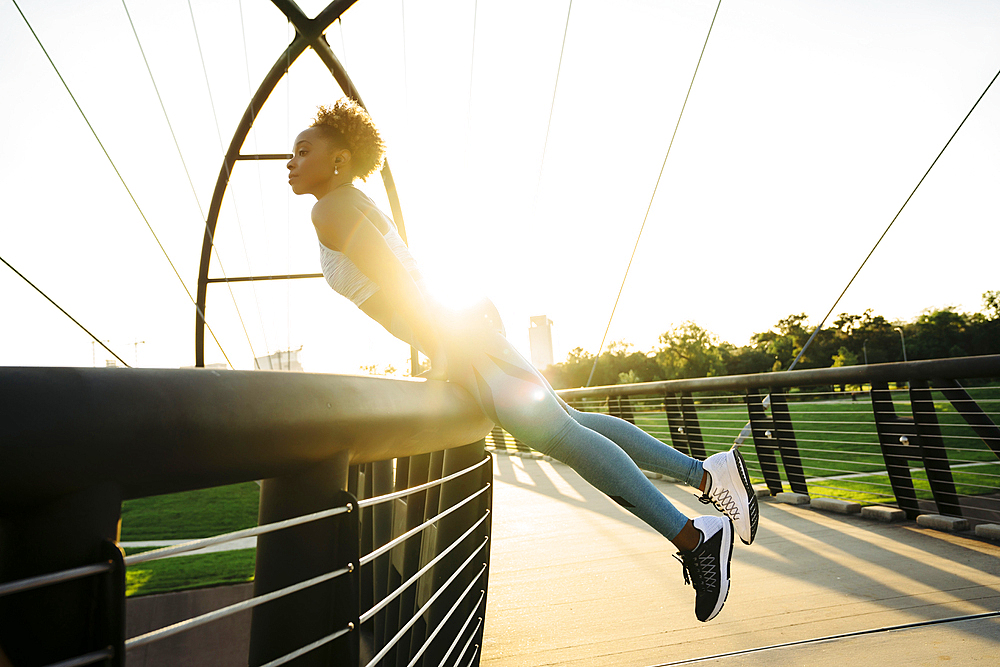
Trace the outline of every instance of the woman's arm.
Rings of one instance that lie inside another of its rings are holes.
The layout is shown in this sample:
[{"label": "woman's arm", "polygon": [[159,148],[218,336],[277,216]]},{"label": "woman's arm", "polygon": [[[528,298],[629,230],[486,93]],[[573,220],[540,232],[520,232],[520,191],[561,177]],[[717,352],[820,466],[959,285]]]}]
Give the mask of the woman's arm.
[{"label": "woman's arm", "polygon": [[347,196],[338,193],[321,198],[312,209],[312,221],[320,241],[326,246],[344,253],[363,273],[380,287],[392,308],[401,315],[431,359],[437,375],[444,373],[444,357],[440,339],[431,309],[425,297],[411,275],[392,251],[377,227]]}]

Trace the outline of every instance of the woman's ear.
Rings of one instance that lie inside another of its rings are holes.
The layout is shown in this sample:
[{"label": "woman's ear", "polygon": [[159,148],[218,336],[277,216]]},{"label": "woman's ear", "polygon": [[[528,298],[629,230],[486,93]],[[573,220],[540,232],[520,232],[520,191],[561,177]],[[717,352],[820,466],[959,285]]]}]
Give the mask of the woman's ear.
[{"label": "woman's ear", "polygon": [[339,167],[343,167],[347,165],[351,160],[352,155],[350,150],[345,148],[346,149],[340,149],[334,153],[334,164]]}]

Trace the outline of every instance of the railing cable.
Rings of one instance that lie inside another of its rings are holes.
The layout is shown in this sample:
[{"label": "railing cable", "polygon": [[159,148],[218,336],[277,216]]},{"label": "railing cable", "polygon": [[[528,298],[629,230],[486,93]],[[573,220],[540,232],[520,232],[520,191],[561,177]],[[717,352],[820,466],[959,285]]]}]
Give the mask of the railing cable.
[{"label": "railing cable", "polygon": [[[465,635],[466,630],[473,617],[485,598],[485,591],[483,591],[478,602],[474,608],[474,613],[468,617],[460,630],[456,635],[455,639],[442,660],[443,664],[455,649],[461,637]],[[465,645],[457,658],[456,663],[461,660],[471,643],[473,638],[476,637],[482,624],[482,617],[479,617],[476,626],[469,635]],[[415,667],[415,661],[410,663],[407,667]]]},{"label": "railing cable", "polygon": [[125,362],[100,339],[98,338],[44,292],[3,258],[4,257],[0,257],[0,262],[2,262],[23,280],[40,294],[92,338],[96,342],[98,343],[126,367],[131,367]]},{"label": "railing cable", "polygon": [[113,567],[111,561],[82,566],[44,575],[40,575],[15,581],[0,584],[0,596],[23,592],[46,586],[75,580],[111,571]]},{"label": "railing cable", "polygon": [[39,37],[18,4],[16,0],[11,0],[16,8],[72,100],[87,125],[125,190],[153,237],[188,297],[198,312],[226,360],[232,368],[232,365],[221,344],[207,322],[203,313],[192,296],[187,286],[156,233],[153,229],[151,224],[129,188],[120,172],[84,111]]},{"label": "railing cable", "polygon": [[157,559],[197,550],[217,544],[253,537],[283,529],[351,512],[351,506],[347,505],[264,525],[202,539],[194,540],[187,542],[125,557],[124,561],[126,566],[130,566]]},{"label": "railing cable", "polygon": [[381,600],[359,618],[360,622],[364,623],[387,606],[420,578],[424,574],[432,569],[436,564],[450,553],[481,525],[490,514],[488,510],[483,516],[445,549],[404,582],[399,585],[392,593]]},{"label": "railing cable", "polygon": [[[434,593],[428,600],[400,629],[396,634],[380,651],[372,660],[368,662],[366,667],[373,667],[385,656],[417,621],[450,586],[457,578],[479,554],[488,543],[485,539],[482,544],[468,557]],[[485,563],[470,585],[462,595],[464,596],[471,587],[480,578],[487,568]]]},{"label": "railing cable", "polygon": [[456,511],[481,495],[489,489],[491,485],[487,484],[478,491],[419,525],[402,534],[369,554],[360,558],[360,565],[365,565],[392,549],[429,526]]},{"label": "railing cable", "polygon": [[[426,651],[454,614],[465,600],[467,595],[478,581],[477,579],[472,581],[462,594],[449,609],[437,626],[424,642],[407,665],[407,667],[414,667],[420,662],[420,658]],[[441,664],[447,664],[447,660],[459,641],[464,635],[472,619],[485,597],[485,591],[481,591],[479,599],[473,607],[474,611],[473,616],[469,616],[461,628],[455,635],[455,639],[441,660]]]},{"label": "railing cable", "polygon": [[383,503],[422,491],[430,488],[434,486],[438,486],[457,478],[484,466],[492,461],[489,457],[485,457],[484,459],[462,470],[458,471],[440,479],[430,481],[420,485],[405,489],[400,491],[358,501],[359,508],[364,508]]},{"label": "railing cable", "polygon": [[641,225],[618,293],[603,337],[594,359],[594,363],[585,386],[589,387],[593,378],[594,373],[604,345],[628,275],[636,253],[641,237],[647,222],[655,196],[662,178],[672,146],[674,142],[706,49],[716,19],[723,0],[719,0],[707,33],[683,103],[680,111],[658,176],[653,189],[648,206]]},{"label": "railing cable", "polygon": [[352,572],[354,568],[353,563],[348,566],[286,587],[279,590],[229,605],[220,609],[197,616],[127,640],[125,644],[127,649],[133,649],[200,626],[257,606],[325,582]]},{"label": "railing cable", "polygon": [[65,660],[47,665],[46,667],[84,667],[88,665],[104,662],[114,657],[115,653],[111,647],[105,649],[93,652],[70,659]]},{"label": "railing cable", "polygon": [[354,623],[348,623],[347,627],[341,629],[325,637],[311,643],[287,654],[286,655],[261,665],[261,667],[276,667],[285,664],[345,635],[354,630]]}]

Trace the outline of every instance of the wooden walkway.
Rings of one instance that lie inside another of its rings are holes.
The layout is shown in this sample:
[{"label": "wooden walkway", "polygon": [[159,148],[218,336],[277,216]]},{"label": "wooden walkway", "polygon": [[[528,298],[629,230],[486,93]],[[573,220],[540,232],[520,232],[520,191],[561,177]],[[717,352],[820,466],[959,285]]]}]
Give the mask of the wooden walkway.
[{"label": "wooden walkway", "polygon": [[[990,542],[918,528],[912,523],[888,525],[763,500],[760,527],[753,547],[736,542],[732,563],[732,582],[728,601],[716,620],[703,624],[694,619],[694,589],[685,585],[671,544],[584,482],[574,471],[559,463],[502,455],[496,456],[491,574],[482,663],[485,667],[648,667],[675,664],[821,666],[921,664],[996,665],[1000,654],[1000,618],[996,615],[783,647],[779,645],[875,629],[994,612],[1000,609],[1000,546]],[[699,503],[687,487],[655,480],[659,489],[689,516],[716,511]]]}]

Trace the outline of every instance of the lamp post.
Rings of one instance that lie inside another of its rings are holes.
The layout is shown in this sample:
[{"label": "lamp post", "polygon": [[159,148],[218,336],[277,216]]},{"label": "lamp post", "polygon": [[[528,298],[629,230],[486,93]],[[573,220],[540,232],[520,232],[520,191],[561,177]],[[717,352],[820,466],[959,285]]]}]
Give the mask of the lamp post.
[{"label": "lamp post", "polygon": [[905,338],[901,327],[894,327],[894,330],[898,331],[900,335],[901,339],[902,350],[904,362],[906,362],[907,358],[905,344]]},{"label": "lamp post", "polygon": [[863,343],[863,351],[865,363],[865,365],[868,365],[867,348],[866,350],[867,340],[866,338]]}]

